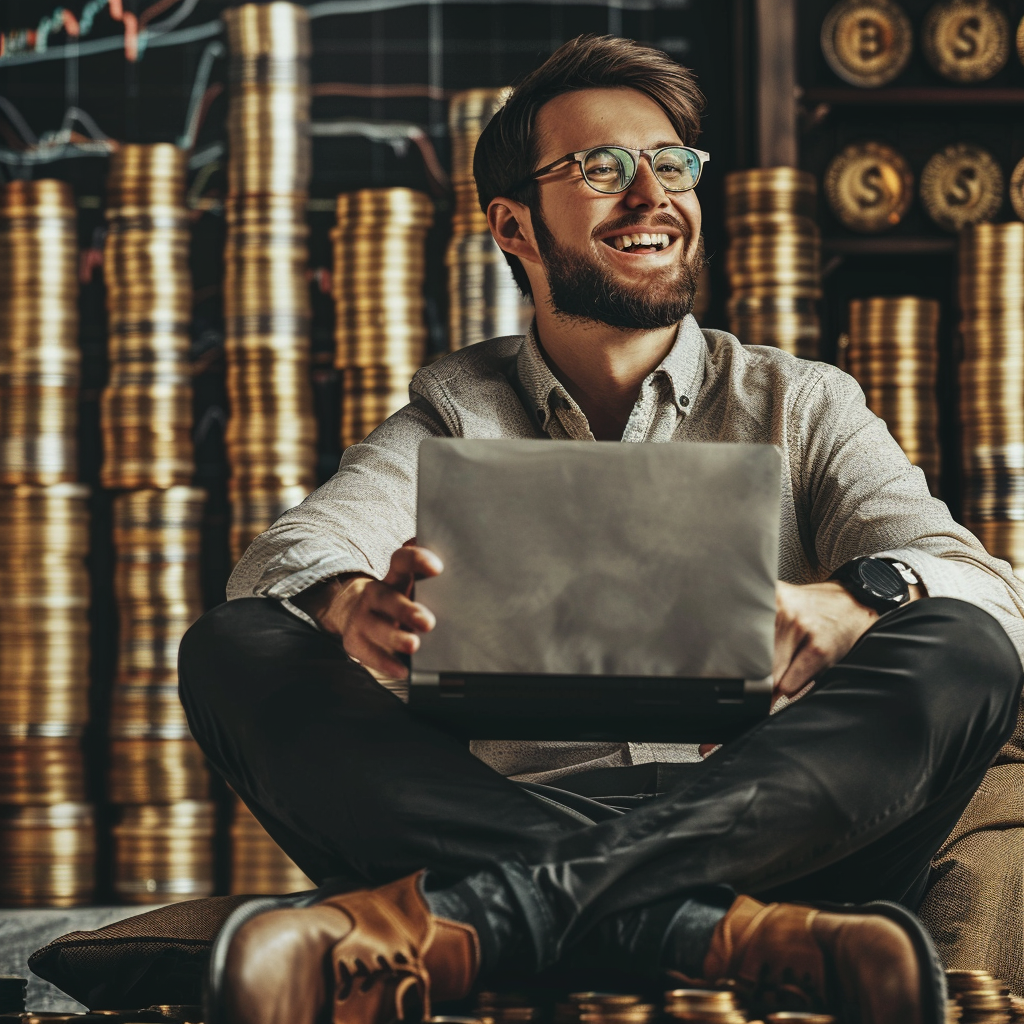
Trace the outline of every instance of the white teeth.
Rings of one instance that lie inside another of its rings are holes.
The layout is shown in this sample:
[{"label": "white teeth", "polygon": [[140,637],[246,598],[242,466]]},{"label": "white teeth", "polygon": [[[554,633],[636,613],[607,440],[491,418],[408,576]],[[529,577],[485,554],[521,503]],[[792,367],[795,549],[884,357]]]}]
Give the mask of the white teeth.
[{"label": "white teeth", "polygon": [[649,234],[645,233],[629,234],[613,237],[611,241],[615,248],[621,251],[633,246],[654,247],[661,249],[665,248],[669,245],[671,240],[667,234],[661,233]]}]

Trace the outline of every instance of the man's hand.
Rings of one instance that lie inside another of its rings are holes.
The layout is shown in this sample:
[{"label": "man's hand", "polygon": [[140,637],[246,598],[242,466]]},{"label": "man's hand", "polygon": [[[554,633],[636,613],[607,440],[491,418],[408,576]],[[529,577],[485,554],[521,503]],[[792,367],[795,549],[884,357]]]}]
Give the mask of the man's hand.
[{"label": "man's hand", "polygon": [[799,692],[810,682],[845,656],[864,633],[879,617],[879,613],[860,603],[839,583],[831,582],[803,585],[793,585],[779,581],[776,586],[776,612],[773,672],[775,697],[784,696],[791,697]]},{"label": "man's hand", "polygon": [[317,585],[291,599],[293,603],[317,620],[324,629],[341,637],[347,653],[362,664],[388,678],[405,679],[409,670],[393,655],[414,653],[420,646],[419,634],[431,631],[437,622],[427,607],[410,599],[414,580],[438,575],[444,569],[441,560],[427,549],[408,544],[394,552],[388,573],[382,582],[362,574],[349,574]]}]

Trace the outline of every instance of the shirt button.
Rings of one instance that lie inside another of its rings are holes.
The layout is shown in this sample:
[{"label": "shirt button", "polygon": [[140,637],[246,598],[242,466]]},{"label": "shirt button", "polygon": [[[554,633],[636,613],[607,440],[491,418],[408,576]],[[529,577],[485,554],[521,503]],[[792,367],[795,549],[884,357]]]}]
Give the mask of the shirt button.
[{"label": "shirt button", "polygon": [[683,394],[680,398],[680,403],[683,407],[687,407],[690,401],[688,397]]}]

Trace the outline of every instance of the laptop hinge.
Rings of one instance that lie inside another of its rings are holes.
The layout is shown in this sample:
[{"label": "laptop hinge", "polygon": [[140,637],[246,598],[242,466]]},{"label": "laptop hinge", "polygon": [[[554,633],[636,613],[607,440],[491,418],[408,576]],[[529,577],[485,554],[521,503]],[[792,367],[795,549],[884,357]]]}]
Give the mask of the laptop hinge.
[{"label": "laptop hinge", "polygon": [[743,689],[744,694],[749,694],[770,693],[773,689],[773,676],[770,674],[760,679],[748,679],[744,680]]}]

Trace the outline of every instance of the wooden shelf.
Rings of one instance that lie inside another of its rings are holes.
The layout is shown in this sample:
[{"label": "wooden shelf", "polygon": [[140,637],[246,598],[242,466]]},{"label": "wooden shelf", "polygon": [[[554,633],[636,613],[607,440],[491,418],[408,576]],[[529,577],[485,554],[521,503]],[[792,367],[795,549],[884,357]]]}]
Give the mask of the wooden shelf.
[{"label": "wooden shelf", "polygon": [[955,253],[957,241],[953,238],[908,236],[898,237],[883,237],[878,237],[822,239],[822,247],[825,252],[836,255],[941,255]]},{"label": "wooden shelf", "polygon": [[803,91],[799,98],[808,106],[823,104],[830,106],[874,106],[879,105],[902,106],[1024,106],[1024,88],[986,87],[969,88],[936,86],[932,87],[909,87],[866,89],[837,87],[829,88],[810,88]]}]

